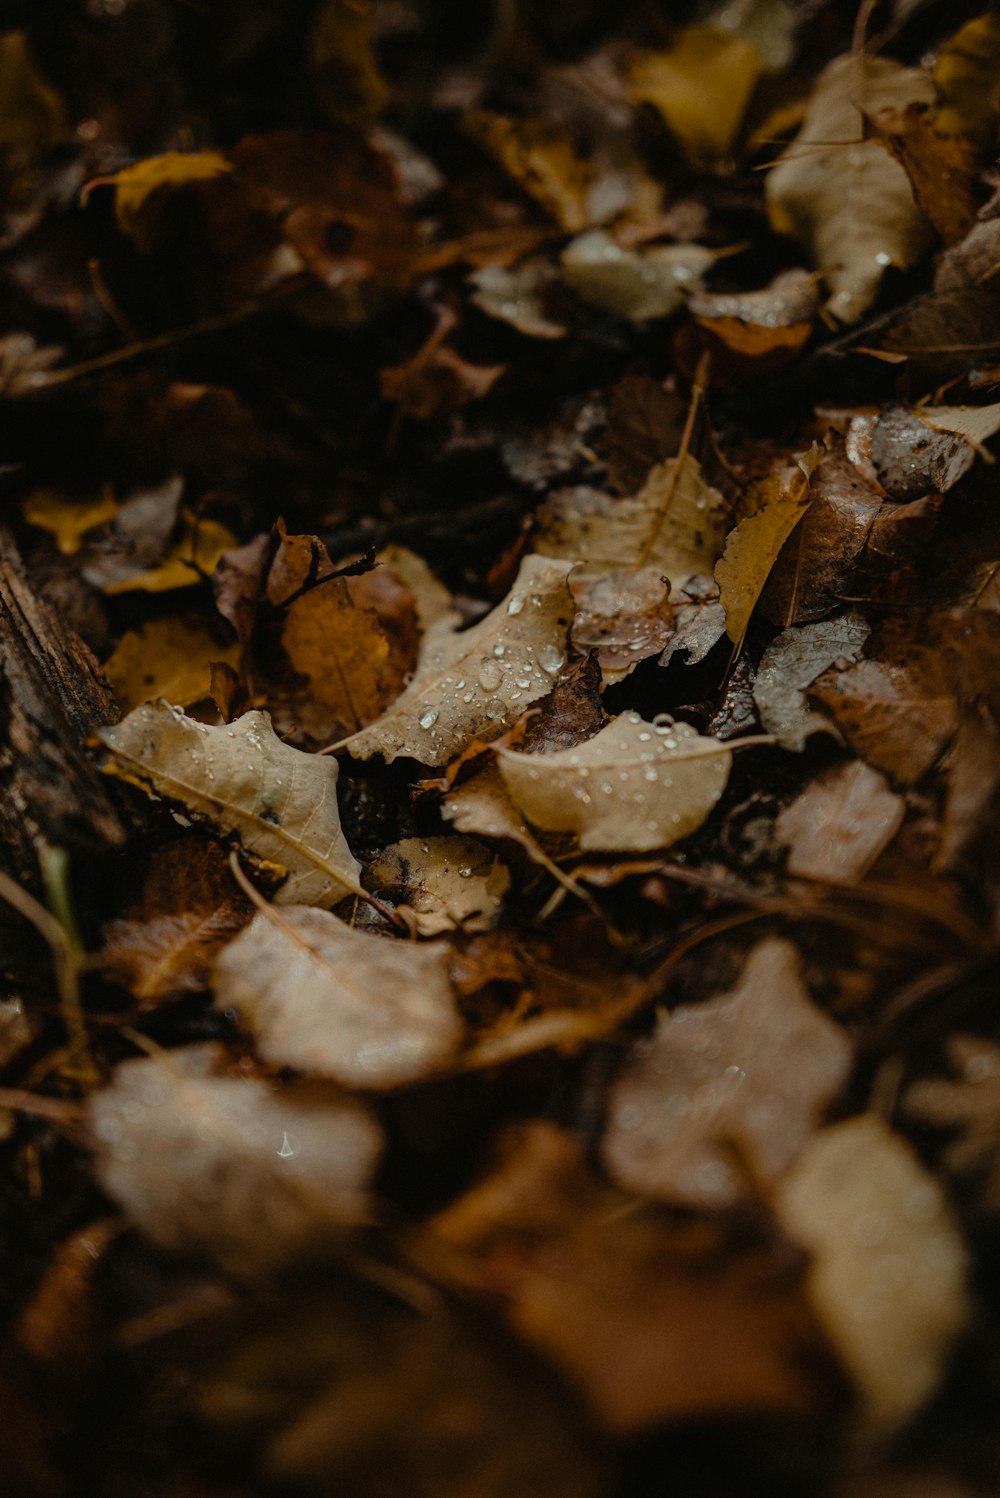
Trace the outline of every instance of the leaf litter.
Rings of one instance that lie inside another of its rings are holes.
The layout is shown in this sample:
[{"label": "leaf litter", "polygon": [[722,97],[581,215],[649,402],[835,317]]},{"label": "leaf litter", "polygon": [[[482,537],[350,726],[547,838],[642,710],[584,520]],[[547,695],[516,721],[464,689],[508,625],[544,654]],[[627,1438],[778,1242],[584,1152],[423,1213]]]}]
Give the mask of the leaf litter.
[{"label": "leaf litter", "polygon": [[0,45],[0,244],[9,324],[0,345],[4,525],[0,532],[0,899],[0,1146],[4,1169],[0,1465],[25,1498],[146,1491],[205,1498],[412,1492],[418,1497],[776,1493],[792,1498],[996,1489],[996,1271],[1000,720],[996,474],[1000,333],[995,15],[751,0],[654,15],[655,7],[307,0],[268,7],[76,6],[72,26],[18,6]]}]

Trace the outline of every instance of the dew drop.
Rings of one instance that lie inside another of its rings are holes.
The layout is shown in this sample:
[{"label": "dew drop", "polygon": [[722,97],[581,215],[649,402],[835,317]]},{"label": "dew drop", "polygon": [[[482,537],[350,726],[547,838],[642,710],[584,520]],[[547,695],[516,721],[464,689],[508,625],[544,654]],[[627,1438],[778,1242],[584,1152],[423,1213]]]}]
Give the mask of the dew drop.
[{"label": "dew drop", "polygon": [[555,675],[560,669],[563,663],[563,654],[556,645],[549,643],[542,646],[537,653],[538,662],[544,671],[550,675]]},{"label": "dew drop", "polygon": [[491,691],[496,689],[499,685],[502,677],[501,669],[494,660],[484,656],[478,670],[478,679],[481,687],[485,690]]},{"label": "dew drop", "polygon": [[510,615],[519,615],[523,610],[525,602],[523,595],[514,592],[509,601],[507,607],[507,613]]},{"label": "dew drop", "polygon": [[437,722],[439,714],[437,709],[433,708],[428,708],[419,719],[419,724],[422,729],[430,729]]}]

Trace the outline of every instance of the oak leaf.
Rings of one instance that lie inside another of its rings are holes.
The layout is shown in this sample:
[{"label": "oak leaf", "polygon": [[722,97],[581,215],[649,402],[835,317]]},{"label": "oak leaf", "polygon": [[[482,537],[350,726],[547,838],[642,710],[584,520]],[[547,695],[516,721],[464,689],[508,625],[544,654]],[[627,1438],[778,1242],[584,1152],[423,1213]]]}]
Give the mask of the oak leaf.
[{"label": "oak leaf", "polygon": [[138,707],[117,725],[99,730],[94,741],[103,751],[102,770],[138,786],[149,795],[164,798],[239,841],[248,853],[288,871],[276,898],[280,901],[333,906],[348,892],[360,892],[357,880],[359,869],[342,833],[336,794],[338,767],[331,758],[305,754],[278,741],[266,712],[248,712],[230,726],[212,727],[194,720],[164,703]]},{"label": "oak leaf", "polygon": [[121,1063],[108,1086],[90,1096],[89,1127],[100,1185],[134,1223],[165,1250],[213,1259],[239,1276],[330,1250],[349,1228],[369,1218],[368,1186],[381,1150],[381,1129],[363,1105],[321,1088],[299,1086],[276,1091],[262,1080],[217,1074],[225,1054],[221,1047],[208,1043]]},{"label": "oak leaf", "polygon": [[447,944],[399,940],[354,929],[327,912],[294,905],[258,913],[247,929],[224,949],[217,962],[214,988],[217,1006],[235,1011],[254,1037],[259,1053],[266,1061],[359,1088],[384,1088],[411,1082],[439,1068],[451,1058],[463,1033],[448,975],[450,950]]}]

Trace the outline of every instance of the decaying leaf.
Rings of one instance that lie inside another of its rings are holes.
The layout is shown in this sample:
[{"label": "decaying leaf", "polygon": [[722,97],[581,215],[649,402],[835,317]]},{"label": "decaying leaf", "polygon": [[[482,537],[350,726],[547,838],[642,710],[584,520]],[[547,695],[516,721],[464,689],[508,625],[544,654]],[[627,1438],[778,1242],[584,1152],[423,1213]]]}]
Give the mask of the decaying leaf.
[{"label": "decaying leaf", "polygon": [[159,219],[156,201],[157,195],[171,192],[195,182],[209,181],[233,171],[233,164],[219,151],[207,150],[190,153],[174,151],[147,158],[123,169],[115,175],[115,212],[119,227],[143,250],[151,249],[159,231]]},{"label": "decaying leaf", "polygon": [[216,843],[195,838],[171,843],[157,854],[145,880],[142,895],[122,917],[108,923],[103,930],[104,946],[100,954],[100,967],[112,978],[126,987],[141,1006],[207,988],[215,956],[248,920],[252,910],[236,886],[224,854]]},{"label": "decaying leaf", "polygon": [[846,670],[830,670],[815,680],[809,693],[831,717],[850,747],[869,763],[905,785],[916,781],[936,762],[958,726],[956,702],[939,662],[924,651],[914,650],[909,660],[899,663],[868,659],[860,660]]},{"label": "decaying leaf", "polygon": [[930,228],[915,204],[905,170],[874,141],[864,139],[864,117],[884,109],[934,101],[934,87],[927,75],[888,59],[857,54],[841,56],[828,65],[815,84],[801,131],[767,178],[767,197],[773,227],[798,239],[808,250],[832,292],[828,309],[843,322],[856,321],[873,301],[887,265],[911,266],[929,246]]},{"label": "decaying leaf", "polygon": [[756,507],[730,531],[723,555],[715,565],[715,575],[726,616],[726,630],[734,645],[741,646],[754,608],[782,548],[806,512],[811,501],[810,484],[812,475],[822,455],[822,449],[815,445],[793,464],[774,472],[758,486],[753,497]]},{"label": "decaying leaf", "polygon": [[930,491],[947,492],[971,469],[984,442],[1000,429],[1000,404],[978,408],[925,407],[910,409],[895,406],[880,414],[871,435],[871,457],[880,482],[894,500],[910,500],[918,498]]},{"label": "decaying leaf", "polygon": [[458,754],[475,737],[488,741],[500,735],[535,700],[547,693],[564,661],[573,606],[566,582],[569,563],[530,555],[523,560],[511,592],[483,621],[464,632],[456,633],[446,618],[426,634],[412,682],[383,716],[345,742],[350,754],[363,760],[379,753],[389,762],[404,754],[429,765],[441,765]]},{"label": "decaying leaf", "polygon": [[618,316],[637,323],[673,315],[683,304],[685,292],[692,290],[716,258],[712,251],[696,244],[656,246],[639,251],[623,248],[607,231],[595,229],[571,241],[561,255],[562,278],[582,299]]},{"label": "decaying leaf", "polygon": [[582,851],[633,852],[670,846],[702,825],[726,787],[732,760],[731,750],[714,738],[699,735],[687,723],[646,723],[637,712],[625,712],[577,748],[530,755],[501,748],[498,755],[499,774],[511,798],[530,823],[549,831],[573,832]]},{"label": "decaying leaf", "polygon": [[358,868],[341,831],[336,792],[338,768],[333,759],[307,755],[282,743],[273,733],[267,713],[252,711],[226,727],[210,727],[165,704],[139,706],[116,726],[100,730],[96,737],[104,751],[102,770],[181,807],[192,817],[206,820],[224,834],[236,836],[248,853],[287,871],[288,876],[275,897],[281,902],[332,906],[350,891],[358,892]]},{"label": "decaying leaf", "polygon": [[118,504],[110,490],[103,490],[99,495],[84,500],[48,489],[33,491],[24,502],[23,512],[26,522],[52,533],[61,554],[72,555],[78,551],[87,532],[114,519],[118,511]]},{"label": "decaying leaf", "polygon": [[689,26],[678,32],[670,50],[648,55],[633,65],[630,75],[630,90],[634,101],[652,104],[696,164],[703,165],[730,154],[762,67],[757,48],[736,31],[709,26]]},{"label": "decaying leaf", "polygon": [[239,663],[240,651],[238,642],[220,638],[221,632],[211,630],[200,616],[194,614],[150,619],[136,629],[126,632],[104,665],[104,670],[121,706],[128,710],[150,699],[161,698],[183,708],[210,696],[211,663],[223,662],[235,668]]},{"label": "decaying leaf", "polygon": [[690,338],[712,353],[712,383],[739,383],[777,369],[794,357],[810,339],[819,304],[816,275],[799,268],[780,272],[766,289],[742,293],[712,292],[695,289],[688,299],[688,309],[696,320],[687,331]]},{"label": "decaying leaf", "polygon": [[673,1218],[609,1188],[591,1174],[573,1137],[549,1124],[535,1123],[514,1134],[499,1168],[433,1222],[437,1234],[470,1258],[468,1278],[500,1298],[512,1325],[523,1338],[557,1362],[578,1385],[601,1425],[621,1434],[642,1431],[667,1420],[758,1411],[791,1414],[816,1406],[822,1383],[817,1338],[801,1298],[801,1265],[775,1244],[733,1241],[716,1221]]},{"label": "decaying leaf", "polygon": [[873,138],[886,148],[906,171],[916,203],[943,242],[950,245],[961,240],[975,225],[979,203],[976,187],[981,161],[980,152],[966,136],[940,131],[937,116],[921,104],[911,104],[904,108],[882,109],[870,121]]},{"label": "decaying leaf", "polygon": [[838,660],[856,661],[869,635],[869,626],[858,612],[849,611],[837,617],[786,630],[773,641],[762,658],[753,687],[753,694],[763,727],[787,749],[801,751],[811,733],[831,731],[830,719],[808,708],[805,692],[818,677]]},{"label": "decaying leaf", "polygon": [[813,1004],[801,980],[797,950],[790,943],[773,938],[760,942],[749,955],[735,989],[716,998],[660,1015],[653,1037],[638,1044],[612,1089],[602,1149],[603,1162],[616,1182],[637,1193],[714,1209],[738,1201],[756,1183],[774,1184],[793,1164],[847,1077],[852,1049],[846,1034]]},{"label": "decaying leaf", "polygon": [[194,1046],[120,1064],[110,1085],[91,1096],[89,1124],[100,1185],[134,1223],[164,1249],[214,1259],[239,1276],[331,1249],[347,1229],[369,1216],[367,1189],[381,1150],[381,1129],[363,1106],[319,1087],[296,1087],[275,1091],[261,1080],[217,1074],[225,1055],[221,1046]]},{"label": "decaying leaf", "polygon": [[540,553],[612,568],[647,567],[668,578],[675,591],[694,575],[710,573],[719,555],[725,533],[726,511],[722,495],[708,484],[697,461],[688,454],[679,463],[675,457],[653,467],[638,494],[620,499],[586,487],[555,491],[538,511],[535,547]]},{"label": "decaying leaf", "polygon": [[548,261],[536,257],[527,260],[513,268],[496,265],[485,266],[471,274],[468,279],[474,289],[471,301],[489,316],[507,323],[526,336],[549,340],[565,337],[568,329],[546,313],[545,292],[555,279],[555,271]]},{"label": "decaying leaf", "polygon": [[581,656],[593,651],[602,669],[605,683],[610,684],[624,679],[638,662],[663,652],[674,631],[674,612],[669,600],[670,583],[654,567],[606,569],[580,565],[569,576],[569,586],[578,609],[571,632],[572,643]]},{"label": "decaying leaf", "polygon": [[869,1114],[829,1127],[814,1138],[778,1186],[775,1209],[786,1232],[813,1255],[808,1291],[820,1321],[858,1386],[868,1424],[884,1433],[900,1426],[916,1413],[937,1388],[954,1340],[965,1327],[971,1310],[966,1285],[967,1256],[958,1227],[942,1191],[906,1144],[877,1117]]},{"label": "decaying leaf", "polygon": [[932,1126],[958,1132],[944,1148],[943,1156],[948,1169],[957,1176],[972,1178],[980,1193],[980,1201],[987,1212],[995,1212],[1000,1202],[1000,1048],[979,1036],[956,1034],[949,1038],[946,1047],[955,1078],[929,1077],[913,1083],[905,1095],[906,1112]]},{"label": "decaying leaf", "polygon": [[453,1055],[463,1032],[448,977],[449,949],[446,944],[398,940],[355,930],[326,911],[294,906],[258,914],[247,929],[221,952],[216,968],[215,993],[218,1006],[234,1009],[254,1037],[260,1055],[267,1061],[359,1088],[385,1088],[412,1081],[437,1069]]},{"label": "decaying leaf", "polygon": [[848,881],[861,878],[900,829],[905,813],[905,799],[891,790],[882,774],[858,760],[824,770],[778,817],[775,827],[776,840],[788,848],[787,870],[790,874],[823,880]]},{"label": "decaying leaf", "polygon": [[510,883],[509,871],[490,850],[468,837],[407,838],[386,847],[368,867],[368,874],[379,891],[388,892],[397,903],[405,902],[417,933],[428,938],[457,929],[472,932],[489,930],[495,925]]}]

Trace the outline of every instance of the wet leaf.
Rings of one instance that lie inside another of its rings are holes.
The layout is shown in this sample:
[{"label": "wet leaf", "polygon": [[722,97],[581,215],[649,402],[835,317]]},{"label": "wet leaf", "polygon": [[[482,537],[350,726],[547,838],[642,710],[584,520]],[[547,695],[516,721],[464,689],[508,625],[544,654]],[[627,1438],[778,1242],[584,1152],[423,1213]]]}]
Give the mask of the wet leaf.
[{"label": "wet leaf", "polygon": [[108,923],[103,930],[104,945],[99,958],[102,970],[128,990],[143,1007],[207,988],[216,954],[247,922],[251,909],[236,887],[224,853],[214,843],[195,839],[172,843],[155,855],[140,897],[123,916]]},{"label": "wet leaf", "polygon": [[863,876],[899,830],[905,814],[905,799],[892,791],[884,777],[859,760],[825,770],[779,815],[775,827],[775,839],[788,848],[787,871],[793,875],[832,881],[854,881]]},{"label": "wet leaf", "polygon": [[100,1185],[133,1222],[163,1249],[213,1259],[239,1276],[329,1251],[349,1228],[369,1216],[368,1185],[381,1151],[381,1130],[362,1105],[318,1088],[287,1088],[277,1091],[261,1080],[217,1074],[225,1053],[216,1045],[198,1045],[120,1064],[110,1085],[91,1096],[89,1127]]},{"label": "wet leaf", "polygon": [[733,1203],[761,1184],[772,1186],[796,1160],[848,1076],[852,1049],[846,1034],[813,1004],[802,982],[797,951],[789,942],[768,938],[751,950],[735,988],[717,998],[661,1014],[652,1038],[638,1043],[611,1090],[607,1125],[601,1147],[604,1166],[621,1186],[641,1194],[712,1210]]},{"label": "wet leaf", "polygon": [[911,104],[902,109],[882,109],[872,117],[871,124],[874,139],[884,146],[906,171],[916,203],[943,242],[950,245],[961,240],[975,224],[980,197],[977,188],[981,160],[979,152],[965,136],[940,132],[937,116],[920,104]]},{"label": "wet leaf", "polygon": [[915,1414],[938,1387],[953,1342],[967,1324],[971,1309],[966,1284],[967,1255],[954,1217],[941,1189],[905,1143],[874,1115],[865,1115],[824,1129],[810,1144],[778,1187],[776,1210],[784,1229],[813,1256],[808,1292],[825,1331],[860,1389],[867,1424],[884,1433],[899,1427]]},{"label": "wet leaf", "polygon": [[391,1087],[417,1080],[448,1063],[463,1034],[448,975],[449,947],[443,942],[420,944],[355,930],[326,911],[294,906],[258,914],[247,929],[223,950],[216,965],[215,992],[217,1006],[235,1011],[252,1036],[263,1060],[362,1089]]},{"label": "wet leaf", "polygon": [[398,906],[404,901],[417,933],[427,938],[458,929],[469,932],[486,931],[495,926],[510,884],[510,873],[489,849],[467,837],[407,838],[386,847],[368,867],[368,875],[379,891],[388,893]]},{"label": "wet leaf", "polygon": [[830,719],[808,708],[805,692],[819,676],[838,660],[857,661],[869,633],[868,625],[858,612],[850,611],[837,618],[786,630],[773,641],[762,658],[752,692],[764,727],[787,749],[801,751],[811,733],[831,731]]},{"label": "wet leaf", "polygon": [[236,667],[241,654],[238,642],[221,638],[221,631],[212,631],[200,616],[192,614],[153,619],[124,634],[112,654],[104,664],[104,670],[121,706],[128,710],[145,701],[160,698],[183,708],[210,696],[212,663],[220,662]]},{"label": "wet leaf", "polygon": [[706,165],[731,153],[762,67],[756,46],[737,32],[709,26],[689,26],[678,32],[671,49],[642,57],[630,70],[630,91],[634,101],[653,105],[696,165]]},{"label": "wet leaf", "polygon": [[573,833],[582,851],[633,852],[670,846],[702,825],[726,787],[732,760],[731,750],[713,738],[699,735],[687,724],[646,723],[636,712],[625,712],[576,749],[526,755],[501,748],[498,755],[499,773],[510,797],[531,824],[547,830]]},{"label": "wet leaf", "polygon": [[1000,430],[1000,404],[984,407],[949,408],[945,407],[891,408],[879,415],[871,436],[871,457],[880,481],[888,493],[896,500],[912,500],[932,490],[946,493],[972,468],[983,443]]},{"label": "wet leaf", "polygon": [[249,711],[229,727],[209,727],[164,704],[140,706],[116,726],[100,730],[96,737],[104,752],[101,769],[157,797],[162,797],[237,839],[248,853],[286,870],[288,876],[276,895],[279,901],[331,906],[357,887],[358,865],[351,855],[342,832],[336,794],[338,767],[333,759],[307,755],[278,741],[266,713]]},{"label": "wet leaf", "polygon": [[639,251],[623,248],[607,231],[595,229],[571,241],[561,255],[562,278],[582,299],[618,316],[637,323],[672,315],[683,306],[685,293],[693,289],[715,259],[713,252],[697,244],[656,246]]},{"label": "wet leaf", "polygon": [[830,670],[815,681],[808,694],[827,712],[852,749],[873,766],[884,771],[900,783],[909,784],[919,779],[937,760],[957,728],[957,710],[953,696],[938,663],[925,652],[914,652],[909,661],[898,663],[864,659],[843,671]]},{"label": "wet leaf", "polygon": [[595,652],[607,685],[624,679],[639,662],[663,651],[674,630],[674,613],[668,598],[670,585],[655,568],[601,570],[580,565],[571,572],[569,583],[578,610],[571,632],[572,644],[581,655]]},{"label": "wet leaf", "polygon": [[442,816],[460,832],[513,841],[533,853],[536,846],[532,834],[520,812],[515,806],[496,766],[491,763],[467,781],[453,788],[443,800]]},{"label": "wet leaf", "polygon": [[439,765],[456,756],[474,737],[489,741],[507,729],[533,701],[546,694],[565,659],[567,630],[574,610],[566,583],[569,563],[531,556],[523,560],[512,591],[483,621],[464,632],[456,634],[446,618],[426,634],[412,682],[383,716],[346,742],[350,753],[361,760],[380,753],[389,762],[404,754],[431,765]]},{"label": "wet leaf", "polygon": [[546,310],[545,293],[555,280],[555,271],[547,260],[532,257],[513,268],[498,266],[486,266],[471,274],[468,279],[473,289],[471,301],[489,316],[507,323],[525,336],[549,340],[566,337],[567,328],[552,318]]},{"label": "wet leaf", "polygon": [[829,310],[843,322],[854,322],[875,299],[886,265],[914,265],[929,245],[929,227],[912,198],[909,181],[903,168],[875,142],[864,139],[864,118],[884,109],[934,101],[934,87],[926,75],[885,58],[873,58],[858,54],[841,56],[828,65],[815,84],[801,132],[766,179],[769,210],[774,229],[795,237],[808,250],[831,290]]}]

